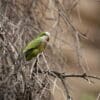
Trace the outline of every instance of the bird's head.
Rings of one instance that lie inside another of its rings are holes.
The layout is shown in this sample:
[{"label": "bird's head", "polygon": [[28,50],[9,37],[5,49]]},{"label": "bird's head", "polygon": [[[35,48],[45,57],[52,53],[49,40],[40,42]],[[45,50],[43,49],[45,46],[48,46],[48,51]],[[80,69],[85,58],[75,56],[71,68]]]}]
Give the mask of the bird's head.
[{"label": "bird's head", "polygon": [[40,33],[41,34],[37,37],[40,37],[43,41],[48,42],[50,38],[50,33],[48,32],[44,32]]},{"label": "bird's head", "polygon": [[38,37],[40,37],[47,41],[48,42],[50,38],[50,33],[48,32],[43,32],[39,34]]},{"label": "bird's head", "polygon": [[37,36],[39,37],[46,36],[50,37],[50,33],[48,32],[42,32]]}]

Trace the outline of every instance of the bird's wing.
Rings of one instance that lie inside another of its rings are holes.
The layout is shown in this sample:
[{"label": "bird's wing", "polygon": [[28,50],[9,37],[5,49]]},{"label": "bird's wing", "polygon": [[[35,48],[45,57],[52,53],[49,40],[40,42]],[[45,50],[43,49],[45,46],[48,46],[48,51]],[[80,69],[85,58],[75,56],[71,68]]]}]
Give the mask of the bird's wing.
[{"label": "bird's wing", "polygon": [[42,39],[40,38],[36,38],[38,39],[33,40],[29,43],[28,43],[26,47],[24,48],[23,53],[27,52],[29,50],[34,49],[40,46],[40,45],[42,41]]}]

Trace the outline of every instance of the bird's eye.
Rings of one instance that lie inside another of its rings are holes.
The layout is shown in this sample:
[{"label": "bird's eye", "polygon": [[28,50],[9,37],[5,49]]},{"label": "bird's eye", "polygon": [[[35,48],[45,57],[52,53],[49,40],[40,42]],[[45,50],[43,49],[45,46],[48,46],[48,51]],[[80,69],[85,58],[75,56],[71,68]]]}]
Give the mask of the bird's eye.
[{"label": "bird's eye", "polygon": [[49,37],[48,36],[47,41],[49,41]]}]

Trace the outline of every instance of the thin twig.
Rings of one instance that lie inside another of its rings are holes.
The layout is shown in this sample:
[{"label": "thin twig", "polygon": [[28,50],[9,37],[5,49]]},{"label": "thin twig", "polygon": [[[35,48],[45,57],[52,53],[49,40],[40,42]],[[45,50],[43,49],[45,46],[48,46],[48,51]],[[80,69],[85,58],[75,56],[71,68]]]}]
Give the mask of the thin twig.
[{"label": "thin twig", "polygon": [[100,100],[100,93],[99,93],[96,100]]},{"label": "thin twig", "polygon": [[66,86],[65,81],[62,77],[60,78],[62,83],[65,90],[66,96],[67,96],[67,100],[71,100],[71,96],[70,95],[67,87]]},{"label": "thin twig", "polygon": [[[92,75],[87,75],[86,73],[80,74],[72,74],[62,73],[55,71],[43,71],[44,74],[48,73],[48,75],[49,75],[56,78],[56,77],[65,79],[66,78],[84,78],[82,79],[90,78],[100,80],[100,77],[99,77]],[[38,70],[39,73],[42,73],[41,70]]]}]

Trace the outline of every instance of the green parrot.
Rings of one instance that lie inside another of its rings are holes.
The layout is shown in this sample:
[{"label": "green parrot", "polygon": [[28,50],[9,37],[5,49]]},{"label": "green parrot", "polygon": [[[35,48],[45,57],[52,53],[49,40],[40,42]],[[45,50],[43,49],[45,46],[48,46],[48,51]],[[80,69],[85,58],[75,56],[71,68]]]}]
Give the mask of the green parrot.
[{"label": "green parrot", "polygon": [[23,55],[24,54],[27,61],[31,60],[32,58],[37,56],[39,53],[43,52],[47,45],[49,41],[50,37],[50,33],[48,32],[42,32],[37,36],[38,37],[27,44],[23,51]]}]

